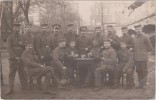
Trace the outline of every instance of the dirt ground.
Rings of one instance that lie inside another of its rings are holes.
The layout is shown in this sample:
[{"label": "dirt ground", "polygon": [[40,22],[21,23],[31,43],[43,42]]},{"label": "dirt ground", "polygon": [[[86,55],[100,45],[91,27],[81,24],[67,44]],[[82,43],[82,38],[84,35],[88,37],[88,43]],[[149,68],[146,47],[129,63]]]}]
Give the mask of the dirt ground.
[{"label": "dirt ground", "polygon": [[[121,99],[154,99],[155,91],[155,63],[154,65],[155,58],[154,56],[150,56],[149,58],[148,67],[148,73],[149,71],[148,77],[147,90],[135,89],[136,88],[126,90],[122,87],[121,87],[117,89],[111,89],[110,87],[106,87],[104,86],[102,91],[96,92],[95,92],[90,88],[78,88],[74,87],[69,91],[63,90],[59,90],[59,93],[56,99],[116,99],[114,100]],[[3,53],[2,56],[3,71],[4,83],[6,85],[1,86],[1,98],[4,99],[50,99],[53,97],[50,95],[46,95],[42,93],[42,91],[37,90],[27,91],[23,91],[20,89],[20,85],[17,73],[16,75],[15,84],[15,92],[14,94],[10,96],[6,96],[5,94],[8,90],[8,80],[9,68],[8,59],[8,55],[7,53]],[[135,74],[135,86],[137,86],[138,85],[136,73]]]}]

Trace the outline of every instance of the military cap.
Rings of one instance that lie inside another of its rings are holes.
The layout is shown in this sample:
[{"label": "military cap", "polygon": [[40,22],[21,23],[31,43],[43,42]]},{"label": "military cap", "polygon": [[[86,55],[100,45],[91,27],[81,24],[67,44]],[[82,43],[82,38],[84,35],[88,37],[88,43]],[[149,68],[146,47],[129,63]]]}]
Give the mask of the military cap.
[{"label": "military cap", "polygon": [[66,39],[62,38],[63,39],[59,39],[59,43],[64,42],[66,42]]},{"label": "military cap", "polygon": [[71,23],[66,26],[71,27],[75,25]]},{"label": "military cap", "polygon": [[109,38],[108,40],[107,38],[102,41],[106,42],[111,42]]},{"label": "military cap", "polygon": [[95,27],[95,29],[102,29],[100,28],[102,27],[99,26]]},{"label": "military cap", "polygon": [[127,27],[122,27],[121,30],[128,29]]},{"label": "military cap", "polygon": [[31,26],[32,28],[32,24],[31,23],[27,23],[27,24],[24,25],[27,26]]},{"label": "military cap", "polygon": [[13,23],[13,26],[18,27],[20,27],[22,25],[18,23]]},{"label": "military cap", "polygon": [[79,30],[81,31],[84,27],[87,31],[87,27],[85,26],[81,26]]},{"label": "military cap", "polygon": [[140,24],[139,25],[135,25],[134,28],[138,28],[142,27]]},{"label": "military cap", "polygon": [[52,27],[54,28],[59,27],[57,28],[61,28],[61,25],[59,24],[53,24]]},{"label": "military cap", "polygon": [[42,26],[40,27],[47,27],[49,25],[45,23],[40,25]]},{"label": "military cap", "polygon": [[112,25],[108,25],[105,27],[114,27]]}]

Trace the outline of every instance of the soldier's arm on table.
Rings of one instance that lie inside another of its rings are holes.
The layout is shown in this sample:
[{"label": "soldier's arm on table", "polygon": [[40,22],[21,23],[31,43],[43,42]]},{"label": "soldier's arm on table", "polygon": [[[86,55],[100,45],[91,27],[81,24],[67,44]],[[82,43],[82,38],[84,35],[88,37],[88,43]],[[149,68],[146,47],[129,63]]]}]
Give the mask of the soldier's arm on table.
[{"label": "soldier's arm on table", "polygon": [[115,51],[113,51],[112,53],[111,51],[110,58],[107,58],[103,61],[107,64],[116,64],[117,60],[117,56]]},{"label": "soldier's arm on table", "polygon": [[41,64],[36,63],[30,60],[30,58],[26,55],[24,54],[23,53],[21,58],[24,63],[28,65],[26,66],[33,67],[38,67],[36,68],[41,67]]},{"label": "soldier's arm on table", "polygon": [[146,47],[149,53],[150,52],[153,50],[153,47],[149,38],[145,36],[145,41]]},{"label": "soldier's arm on table", "polygon": [[57,51],[55,49],[53,52],[53,60],[57,65],[58,67],[63,68],[65,66],[60,62],[59,58],[59,55]]},{"label": "soldier's arm on table", "polygon": [[9,54],[10,58],[15,58],[16,57],[16,53],[15,55],[13,47],[13,42],[11,36],[9,36],[7,40],[7,47]]}]

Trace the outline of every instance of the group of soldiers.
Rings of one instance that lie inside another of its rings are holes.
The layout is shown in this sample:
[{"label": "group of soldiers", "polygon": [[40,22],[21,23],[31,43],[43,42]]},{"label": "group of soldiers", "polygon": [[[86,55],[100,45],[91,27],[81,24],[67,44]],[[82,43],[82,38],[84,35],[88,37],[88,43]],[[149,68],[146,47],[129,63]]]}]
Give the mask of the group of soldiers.
[{"label": "group of soldiers", "polygon": [[[19,76],[21,84],[21,89],[24,90],[31,87],[35,78],[41,89],[41,78],[45,75],[45,94],[54,94],[50,89],[51,84],[58,88],[64,83],[68,83],[67,79],[73,85],[79,82],[79,86],[83,87],[87,87],[91,85],[95,86],[94,90],[97,91],[101,90],[102,84],[103,76],[107,74],[109,75],[109,82],[112,88],[117,88],[119,87],[121,75],[126,74],[126,88],[130,88],[134,87],[134,78],[133,76],[135,67],[138,74],[139,84],[138,88],[145,88],[146,83],[147,79],[147,68],[148,52],[152,50],[152,46],[150,41],[147,36],[146,37],[142,31],[142,26],[140,25],[134,26],[137,34],[134,37],[128,34],[128,27],[121,27],[122,32],[122,36],[118,37],[115,33],[114,27],[111,25],[107,25],[106,29],[108,33],[103,37],[101,27],[95,27],[95,36],[91,38],[86,36],[87,30],[87,26],[81,26],[79,30],[79,34],[76,34],[74,24],[67,24],[67,32],[63,33],[61,30],[61,25],[55,23],[52,27],[53,29],[53,33],[48,32],[47,29],[49,27],[48,24],[41,24],[41,33],[35,35],[31,33],[32,24],[26,24],[25,27],[26,33],[23,35],[20,34],[20,24],[16,23],[13,26],[13,32],[8,38],[9,64],[10,62],[9,83],[10,89],[8,95],[14,93],[14,82],[16,71],[18,71]],[[78,67],[76,63],[75,58],[94,58],[94,60],[90,63],[79,64]],[[79,81],[76,82],[75,75],[78,71]]]}]

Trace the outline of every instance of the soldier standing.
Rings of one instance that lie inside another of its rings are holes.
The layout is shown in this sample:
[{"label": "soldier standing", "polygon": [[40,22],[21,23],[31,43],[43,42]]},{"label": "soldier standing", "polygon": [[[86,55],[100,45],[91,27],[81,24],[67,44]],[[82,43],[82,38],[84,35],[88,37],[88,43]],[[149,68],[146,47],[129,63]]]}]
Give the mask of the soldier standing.
[{"label": "soldier standing", "polygon": [[74,24],[68,24],[67,31],[68,32],[64,34],[64,36],[66,40],[66,46],[69,47],[69,44],[73,39],[76,43],[76,41],[78,37],[78,35],[77,35],[75,30],[74,29]]},{"label": "soldier standing", "polygon": [[10,67],[9,78],[9,85],[10,89],[8,93],[6,94],[9,95],[13,93],[14,93],[14,83],[16,71],[18,70],[18,72],[22,88],[22,90],[25,90],[27,87],[27,81],[24,69],[22,65],[21,58],[21,54],[23,53],[25,46],[24,48],[24,44],[22,40],[23,40],[20,34],[20,24],[14,23],[13,26],[13,32],[8,38],[8,43],[9,59],[10,66],[9,69]]},{"label": "soldier standing", "polygon": [[[83,58],[87,57],[88,54],[91,48],[91,43],[92,43],[90,39],[86,36],[87,31],[87,27],[85,26],[81,26],[80,29],[80,35],[77,40],[77,46],[79,54],[79,56]],[[89,69],[87,67],[91,66],[89,65],[91,64],[86,64],[82,63],[80,64],[79,65],[78,69],[79,71],[80,85],[82,85],[82,88],[84,86],[84,82],[87,76],[86,71]]]},{"label": "soldier standing", "polygon": [[54,29],[52,37],[53,45],[54,48],[58,47],[59,41],[64,38],[64,34],[62,34],[61,29],[61,25],[59,24],[55,24],[54,23],[53,28]]},{"label": "soldier standing", "polygon": [[117,51],[118,50],[120,46],[118,37],[115,33],[115,31],[112,25],[107,25],[106,28],[108,34],[106,35],[106,39],[109,39],[111,43],[113,49]]},{"label": "soldier standing", "polygon": [[138,75],[139,82],[139,86],[136,88],[142,89],[146,89],[145,87],[147,80],[147,76],[148,72],[147,67],[148,56],[148,52],[152,51],[153,49],[152,45],[148,37],[144,35],[144,33],[142,31],[142,27],[141,25],[138,25],[134,26],[134,27],[137,34],[134,38],[133,41],[134,56],[134,60],[136,68],[136,71]]},{"label": "soldier standing", "polygon": [[131,48],[132,46],[132,38],[128,33],[128,28],[127,27],[123,27],[121,28],[122,32],[122,36],[119,38],[121,42],[122,42],[126,43],[127,47],[127,48]]},{"label": "soldier standing", "polygon": [[41,26],[42,32],[39,36],[38,38],[37,49],[37,53],[40,59],[41,63],[47,65],[45,66],[49,66],[52,58],[51,55],[50,55],[53,49],[53,44],[52,40],[51,35],[47,32],[48,24],[42,24]]},{"label": "soldier standing", "polygon": [[100,47],[103,46],[103,37],[101,27],[95,27],[95,38],[94,36],[93,40],[98,40],[98,43]]}]

